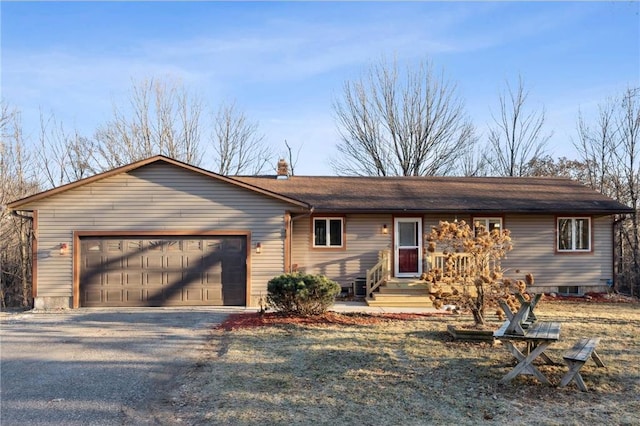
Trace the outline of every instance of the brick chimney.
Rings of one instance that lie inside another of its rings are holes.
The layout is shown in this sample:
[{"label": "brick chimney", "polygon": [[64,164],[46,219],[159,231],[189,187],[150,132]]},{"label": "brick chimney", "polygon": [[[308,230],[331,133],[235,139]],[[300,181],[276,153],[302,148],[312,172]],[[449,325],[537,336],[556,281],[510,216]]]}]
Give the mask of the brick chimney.
[{"label": "brick chimney", "polygon": [[277,179],[288,179],[289,175],[289,166],[286,160],[281,158],[278,162],[277,167]]}]

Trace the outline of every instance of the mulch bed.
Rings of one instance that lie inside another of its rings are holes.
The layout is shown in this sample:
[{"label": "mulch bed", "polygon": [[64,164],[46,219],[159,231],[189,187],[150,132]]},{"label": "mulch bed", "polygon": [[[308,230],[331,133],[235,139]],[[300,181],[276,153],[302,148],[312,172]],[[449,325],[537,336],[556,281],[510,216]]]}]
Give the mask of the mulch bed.
[{"label": "mulch bed", "polygon": [[378,314],[356,313],[345,313],[327,312],[321,315],[309,316],[299,316],[285,315],[276,312],[268,313],[256,313],[246,313],[232,314],[222,323],[215,328],[228,331],[236,329],[259,327],[265,327],[277,325],[367,325],[376,324],[381,322],[399,320],[399,321],[416,320],[428,317],[443,317],[451,315],[450,313],[388,313]]},{"label": "mulch bed", "polygon": [[604,303],[638,303],[638,298],[619,294],[614,294],[610,295],[606,293],[593,293],[589,292],[581,296],[559,295],[553,296],[545,293],[544,302],[563,301],[587,302]]},{"label": "mulch bed", "polygon": [[[341,325],[369,325],[376,324],[386,321],[403,321],[418,320],[427,317],[446,317],[453,314],[446,312],[416,313],[362,313],[358,312],[346,313],[327,312],[321,315],[311,316],[305,316],[285,315],[279,312],[255,313],[244,313],[232,314],[222,323],[214,328],[227,331],[246,328],[265,327],[280,325],[306,325],[310,326]],[[617,294],[609,295],[605,293],[588,293],[583,296],[544,295],[544,302],[567,301],[605,303],[639,303],[637,298]]]}]

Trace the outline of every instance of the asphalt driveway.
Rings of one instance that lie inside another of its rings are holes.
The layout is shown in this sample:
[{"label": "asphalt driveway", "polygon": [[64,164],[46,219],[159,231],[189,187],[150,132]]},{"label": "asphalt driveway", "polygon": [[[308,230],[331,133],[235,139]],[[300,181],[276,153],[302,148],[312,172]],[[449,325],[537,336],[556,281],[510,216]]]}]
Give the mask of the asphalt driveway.
[{"label": "asphalt driveway", "polygon": [[244,309],[210,308],[141,308],[137,309],[81,309],[68,312],[3,314],[0,330],[0,422],[3,426],[22,425],[90,425],[167,424],[159,407],[170,407],[172,402],[166,399],[176,378],[197,360],[198,350],[203,348],[210,328],[220,322],[229,314]]}]

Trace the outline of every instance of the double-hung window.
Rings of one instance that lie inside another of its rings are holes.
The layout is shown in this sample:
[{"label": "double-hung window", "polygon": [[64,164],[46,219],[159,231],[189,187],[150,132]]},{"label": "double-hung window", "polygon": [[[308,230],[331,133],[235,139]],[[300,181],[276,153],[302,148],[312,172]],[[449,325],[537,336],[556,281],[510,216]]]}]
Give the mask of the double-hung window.
[{"label": "double-hung window", "polygon": [[342,218],[331,217],[325,218],[317,217],[313,219],[313,230],[314,234],[313,247],[318,248],[341,248],[344,244],[343,237],[344,219]]},{"label": "double-hung window", "polygon": [[502,230],[502,218],[498,217],[473,217],[474,228],[477,234],[477,229],[482,225],[486,231],[490,232],[495,229]]},{"label": "double-hung window", "polygon": [[557,217],[557,250],[560,252],[587,252],[591,250],[591,219],[588,217]]}]

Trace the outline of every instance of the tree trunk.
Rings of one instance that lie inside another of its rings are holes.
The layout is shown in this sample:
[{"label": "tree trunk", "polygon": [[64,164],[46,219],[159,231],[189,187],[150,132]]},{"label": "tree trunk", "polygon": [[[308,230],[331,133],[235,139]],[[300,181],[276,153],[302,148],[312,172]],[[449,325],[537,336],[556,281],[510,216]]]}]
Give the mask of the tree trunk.
[{"label": "tree trunk", "polygon": [[20,246],[20,276],[21,284],[20,288],[21,292],[21,300],[20,302],[22,307],[28,307],[30,300],[30,282],[29,278],[30,272],[30,258],[29,254],[30,250],[29,231],[27,222],[24,218],[20,218],[19,230]]}]

